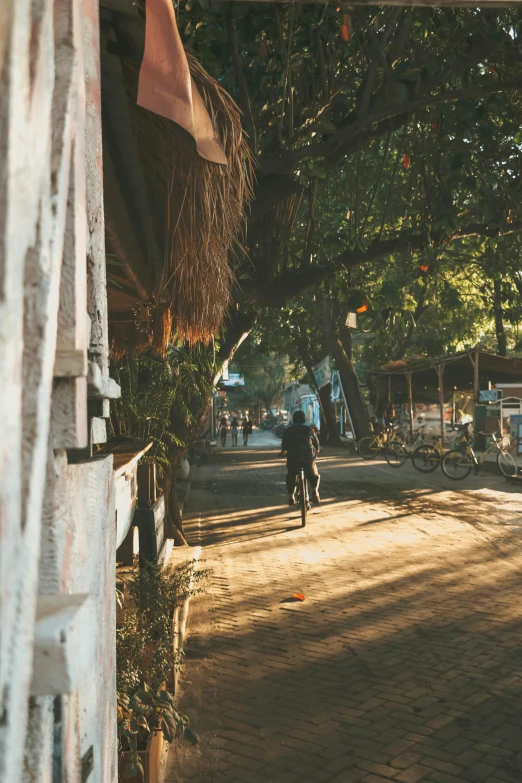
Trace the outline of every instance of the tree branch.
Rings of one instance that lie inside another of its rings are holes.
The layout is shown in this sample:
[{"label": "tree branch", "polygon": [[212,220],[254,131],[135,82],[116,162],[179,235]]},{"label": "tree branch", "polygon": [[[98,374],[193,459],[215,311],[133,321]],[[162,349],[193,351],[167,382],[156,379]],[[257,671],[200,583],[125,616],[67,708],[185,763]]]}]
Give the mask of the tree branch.
[{"label": "tree branch", "polygon": [[[289,174],[300,161],[306,158],[326,157],[328,163],[333,164],[350,152],[366,137],[372,137],[372,127],[401,116],[406,119],[412,113],[428,106],[452,102],[474,97],[480,97],[503,92],[522,90],[522,82],[516,82],[484,86],[424,96],[407,102],[392,104],[385,108],[370,113],[360,120],[352,122],[336,131],[327,141],[310,144],[288,152],[276,159],[261,161],[261,171],[268,173]],[[389,130],[387,126],[379,135]]]},{"label": "tree branch", "polygon": [[228,38],[234,65],[235,82],[239,93],[241,106],[245,115],[249,134],[251,140],[252,148],[255,154],[257,147],[257,143],[256,132],[248,90],[242,67],[241,59],[234,20],[230,11],[227,18],[227,28]]},{"label": "tree branch", "polygon": [[512,224],[501,230],[498,225],[470,224],[448,237],[441,233],[431,237],[427,234],[411,235],[407,230],[392,238],[383,240],[377,239],[365,250],[360,249],[348,250],[338,256],[330,264],[289,271],[270,283],[257,288],[253,287],[247,291],[237,290],[233,300],[241,305],[245,303],[262,307],[283,307],[292,299],[300,295],[312,287],[320,285],[329,275],[341,266],[348,270],[365,263],[371,262],[401,250],[422,250],[434,244],[472,237],[494,237],[503,236],[522,231],[522,222]]}]

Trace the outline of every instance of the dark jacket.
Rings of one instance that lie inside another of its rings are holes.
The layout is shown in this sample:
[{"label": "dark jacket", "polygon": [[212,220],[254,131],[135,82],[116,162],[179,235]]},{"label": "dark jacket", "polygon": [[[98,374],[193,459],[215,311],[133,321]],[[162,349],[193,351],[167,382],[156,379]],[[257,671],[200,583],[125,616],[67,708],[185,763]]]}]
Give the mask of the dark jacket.
[{"label": "dark jacket", "polygon": [[308,463],[313,461],[319,448],[319,442],[311,427],[305,424],[291,424],[284,432],[282,440],[282,451],[287,453],[288,460],[298,462]]}]

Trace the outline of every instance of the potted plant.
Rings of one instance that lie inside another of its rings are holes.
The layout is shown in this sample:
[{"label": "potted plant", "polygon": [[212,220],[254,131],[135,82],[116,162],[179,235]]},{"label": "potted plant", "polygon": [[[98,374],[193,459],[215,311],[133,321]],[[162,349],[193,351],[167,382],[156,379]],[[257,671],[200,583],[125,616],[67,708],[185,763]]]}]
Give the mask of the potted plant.
[{"label": "potted plant", "polygon": [[130,696],[125,694],[118,694],[118,721],[119,765],[119,778],[130,783],[158,783],[158,772],[161,762],[164,741],[172,742],[174,738],[182,736],[192,744],[197,744],[199,738],[189,727],[189,718],[175,709],[173,698],[165,689],[159,689],[156,693],[145,684],[144,687]]},{"label": "potted plant", "polygon": [[191,581],[199,582],[208,572],[200,571],[193,575],[193,563],[189,562],[174,570],[150,563],[141,569],[137,562],[123,580],[124,586],[117,594],[118,607],[117,634],[118,735],[119,763],[119,779],[135,783],[157,783],[164,741],[169,742],[180,735],[193,744],[198,743],[197,735],[189,729],[189,718],[175,709],[173,697],[166,689],[166,683],[171,681],[174,667],[180,665],[183,654],[181,650],[174,653],[174,631],[172,619],[175,610],[188,596],[200,591]]}]

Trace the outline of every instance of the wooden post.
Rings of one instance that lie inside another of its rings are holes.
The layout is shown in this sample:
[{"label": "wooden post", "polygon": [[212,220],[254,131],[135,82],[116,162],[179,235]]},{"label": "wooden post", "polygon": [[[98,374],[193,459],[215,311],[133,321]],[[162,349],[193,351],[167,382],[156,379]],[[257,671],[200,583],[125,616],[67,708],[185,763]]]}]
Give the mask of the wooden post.
[{"label": "wooden post", "polygon": [[439,406],[441,421],[441,440],[443,447],[445,443],[444,411],[444,389],[443,384],[444,366],[445,365],[441,364],[436,367],[438,377],[439,389]]},{"label": "wooden post", "polygon": [[413,408],[412,385],[412,373],[408,371],[405,375],[407,384],[408,392],[408,404],[409,420],[410,434],[412,443],[413,443],[414,433],[414,413]]},{"label": "wooden post", "polygon": [[475,352],[474,367],[474,396],[475,406],[479,400],[480,387],[479,374],[479,357],[480,353],[477,349]]}]

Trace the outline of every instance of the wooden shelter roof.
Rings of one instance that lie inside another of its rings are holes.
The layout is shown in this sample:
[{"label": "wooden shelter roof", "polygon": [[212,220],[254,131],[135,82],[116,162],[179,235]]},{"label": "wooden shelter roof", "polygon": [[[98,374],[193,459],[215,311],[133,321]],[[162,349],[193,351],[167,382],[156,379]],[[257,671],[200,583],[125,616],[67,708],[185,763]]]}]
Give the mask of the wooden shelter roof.
[{"label": "wooden shelter roof", "polygon": [[479,388],[485,389],[490,384],[522,382],[522,359],[505,357],[484,351],[473,350],[434,358],[426,357],[410,357],[390,362],[370,372],[369,377],[378,383],[383,381],[389,385],[392,395],[397,402],[407,398],[406,374],[411,373],[414,400],[433,398],[439,386],[439,375],[436,368],[443,367],[443,384],[446,397],[454,390],[473,392],[475,377],[475,361],[478,355],[478,374]]}]

